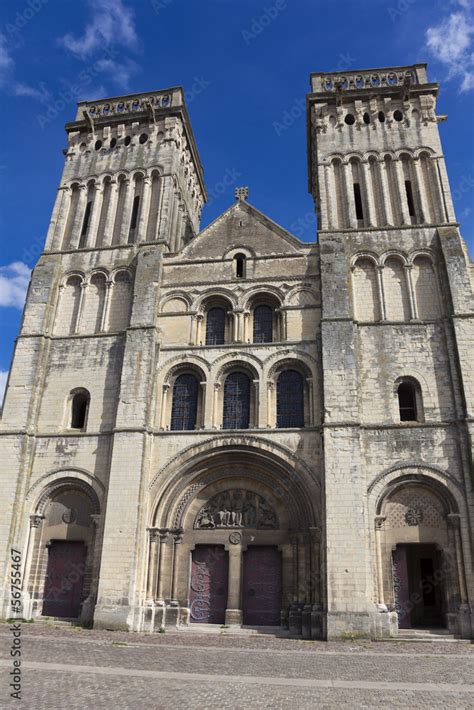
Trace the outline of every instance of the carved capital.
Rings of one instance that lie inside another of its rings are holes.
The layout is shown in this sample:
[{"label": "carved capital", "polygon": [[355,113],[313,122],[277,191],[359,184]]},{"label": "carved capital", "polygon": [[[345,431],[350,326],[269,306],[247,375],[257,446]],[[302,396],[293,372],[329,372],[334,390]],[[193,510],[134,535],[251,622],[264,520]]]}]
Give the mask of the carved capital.
[{"label": "carved capital", "polygon": [[377,530],[382,530],[384,527],[386,516],[376,515],[374,521],[376,531]]},{"label": "carved capital", "polygon": [[449,513],[446,517],[448,526],[452,529],[459,529],[460,527],[461,517],[460,519],[460,514],[456,513]]},{"label": "carved capital", "polygon": [[30,527],[33,528],[37,528],[41,523],[45,516],[41,515],[35,514],[30,516]]}]

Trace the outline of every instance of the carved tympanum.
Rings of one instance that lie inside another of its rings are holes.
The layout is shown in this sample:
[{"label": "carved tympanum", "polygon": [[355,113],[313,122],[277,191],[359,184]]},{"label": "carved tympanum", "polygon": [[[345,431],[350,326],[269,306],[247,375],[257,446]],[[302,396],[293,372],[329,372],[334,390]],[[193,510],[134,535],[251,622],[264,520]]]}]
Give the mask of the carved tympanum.
[{"label": "carved tympanum", "polygon": [[278,528],[278,520],[273,509],[261,495],[248,491],[237,489],[220,493],[213,497],[199,512],[193,526],[198,529],[237,528],[272,529]]}]

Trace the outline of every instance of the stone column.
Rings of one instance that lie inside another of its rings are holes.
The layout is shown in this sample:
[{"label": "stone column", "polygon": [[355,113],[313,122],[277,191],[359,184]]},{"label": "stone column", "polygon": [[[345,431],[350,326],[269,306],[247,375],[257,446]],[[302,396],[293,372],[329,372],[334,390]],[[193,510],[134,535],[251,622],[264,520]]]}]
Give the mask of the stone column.
[{"label": "stone column", "polygon": [[416,157],[413,161],[414,174],[416,181],[416,190],[419,197],[419,202],[421,209],[421,223],[429,223],[435,220],[431,218],[424,180],[423,172],[421,166],[420,159]]},{"label": "stone column", "polygon": [[94,247],[96,244],[97,236],[97,232],[103,201],[103,196],[104,188],[102,183],[96,183],[94,189],[94,197],[90,219],[89,224],[88,233],[87,231],[85,246],[88,247]]},{"label": "stone column", "polygon": [[147,600],[154,600],[156,596],[157,588],[158,555],[160,535],[159,537],[159,531],[155,529],[149,529],[149,560],[148,565],[147,588],[147,592],[146,594]]},{"label": "stone column", "polygon": [[377,582],[378,604],[383,605],[385,604],[384,597],[384,584],[383,573],[382,550],[382,545],[383,525],[385,521],[385,516],[375,516],[375,542],[376,554],[377,576]]},{"label": "stone column", "polygon": [[65,211],[66,204],[68,201],[67,196],[71,189],[64,187],[60,187],[58,190],[47,235],[45,247],[46,250],[58,249],[59,248],[57,236],[58,232],[59,221],[61,217],[67,209]]},{"label": "stone column", "polygon": [[119,183],[115,180],[110,181],[110,192],[108,204],[107,215],[104,228],[103,242],[102,243],[104,247],[112,245],[114,228],[117,210],[119,187]]},{"label": "stone column", "polygon": [[392,210],[391,197],[389,182],[389,178],[387,170],[387,164],[385,160],[381,159],[378,163],[378,165],[382,188],[382,198],[385,224],[390,226],[395,224],[395,217]]},{"label": "stone column", "polygon": [[86,294],[86,291],[88,284],[87,282],[82,282],[81,287],[80,300],[75,324],[73,330],[74,334],[79,333],[83,309],[84,307],[84,302]]},{"label": "stone column", "polygon": [[346,207],[348,219],[348,227],[357,229],[358,223],[355,210],[353,180],[352,171],[352,167],[350,163],[345,163],[343,166],[344,181],[346,197]]},{"label": "stone column", "polygon": [[419,316],[418,317],[417,307],[414,290],[413,281],[413,264],[404,265],[406,280],[409,297],[411,316],[411,320],[418,320]]},{"label": "stone column", "polygon": [[230,546],[225,548],[228,549],[229,561],[228,588],[228,593],[227,606],[225,614],[225,625],[242,624],[241,595],[241,581],[242,559],[242,546],[241,541],[242,537],[240,532],[235,532],[230,534]]},{"label": "stone column", "polygon": [[441,157],[432,159],[435,174],[434,179],[435,202],[439,205],[440,212],[442,212],[442,222],[455,222],[456,218],[452,201],[451,193],[445,162],[443,157]]},{"label": "stone column", "polygon": [[221,387],[221,383],[216,382],[214,385],[214,391],[213,412],[212,425],[214,429],[220,428],[218,423],[220,418],[218,409],[219,401],[219,391]]},{"label": "stone column", "polygon": [[274,410],[274,398],[273,396],[275,388],[275,382],[270,379],[267,383],[267,428],[271,428],[276,426],[276,418]]},{"label": "stone column", "polygon": [[308,412],[307,417],[305,417],[307,425],[313,426],[315,420],[314,401],[314,394],[313,377],[308,377],[306,378],[308,397],[308,407],[309,411]]},{"label": "stone column", "polygon": [[250,342],[249,324],[250,318],[250,311],[246,310],[243,313],[243,342],[247,343]]},{"label": "stone column", "polygon": [[394,166],[395,166],[397,190],[402,218],[402,225],[411,225],[411,218],[409,213],[405,182],[402,160],[401,159],[397,159],[393,161]]},{"label": "stone column", "polygon": [[183,531],[180,529],[171,531],[173,535],[173,550],[172,569],[172,573],[171,604],[177,607],[178,603],[177,596],[178,574],[178,552],[179,546],[183,540]]},{"label": "stone column", "polygon": [[202,313],[198,313],[197,315],[196,313],[196,339],[194,344],[198,345],[202,344],[203,336],[202,332],[203,328],[203,324],[204,316]]},{"label": "stone column", "polygon": [[[254,398],[254,418],[253,425],[256,429],[260,426],[260,422],[264,421],[262,409],[264,403],[260,402],[259,393],[259,380],[257,379],[252,381]],[[252,420],[249,425],[252,427]]]},{"label": "stone column", "polygon": [[334,203],[336,192],[333,166],[330,164],[324,166],[324,170],[326,190],[326,209],[324,209],[324,205],[321,205],[321,210],[322,228],[325,229],[337,228],[337,208]]},{"label": "stone column", "polygon": [[383,266],[377,264],[376,268],[377,280],[377,287],[380,309],[380,319],[385,322],[386,319],[386,309],[384,288],[383,281]]},{"label": "stone column", "polygon": [[79,191],[79,195],[76,208],[76,212],[70,238],[70,248],[74,249],[78,247],[82,225],[84,217],[87,200],[88,189],[86,185],[81,185],[78,187]]},{"label": "stone column", "polygon": [[150,208],[152,178],[149,175],[143,178],[143,187],[141,199],[140,213],[139,218],[137,232],[137,238],[136,243],[141,243],[146,241],[148,223]]},{"label": "stone column", "polygon": [[128,239],[130,227],[131,215],[135,190],[135,181],[131,179],[125,180],[126,186],[126,191],[121,224],[120,231],[119,244],[124,245],[128,243]]},{"label": "stone column", "polygon": [[110,307],[111,291],[112,293],[113,283],[109,277],[106,282],[106,290],[102,315],[100,327],[100,332],[105,332],[107,328],[109,311]]},{"label": "stone column", "polygon": [[158,580],[157,599],[163,601],[164,601],[165,582],[164,576],[165,572],[165,558],[166,542],[168,538],[169,534],[169,529],[159,529],[158,533],[159,535],[159,549],[158,572]]},{"label": "stone column", "polygon": [[374,227],[377,226],[377,220],[376,213],[374,196],[372,188],[372,183],[370,173],[370,167],[368,162],[364,161],[361,165],[364,184],[365,200],[367,211],[366,226]]},{"label": "stone column", "polygon": [[160,429],[164,431],[166,427],[167,415],[167,411],[168,407],[167,406],[168,392],[170,388],[170,383],[163,383],[162,394],[161,412],[160,425]]},{"label": "stone column", "polygon": [[207,385],[207,381],[202,381],[204,382],[200,382],[200,388],[201,394],[200,403],[201,403],[199,420],[197,422],[197,427],[202,429],[205,428],[205,416]]},{"label": "stone column", "polygon": [[462,546],[460,532],[460,515],[455,513],[450,513],[447,517],[448,526],[453,530],[455,543],[455,554],[461,606],[467,605],[468,601],[467,588],[463,564]]}]

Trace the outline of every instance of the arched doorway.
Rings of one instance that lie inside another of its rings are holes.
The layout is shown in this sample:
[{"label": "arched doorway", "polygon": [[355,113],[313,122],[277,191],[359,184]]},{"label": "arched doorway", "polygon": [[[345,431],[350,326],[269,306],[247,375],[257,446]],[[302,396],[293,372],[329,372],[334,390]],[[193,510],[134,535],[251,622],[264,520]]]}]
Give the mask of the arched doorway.
[{"label": "arched doorway", "polygon": [[[255,626],[293,625],[302,630],[303,606],[309,616],[321,603],[320,564],[320,531],[316,524],[320,491],[314,480],[294,468],[290,469],[283,460],[255,448],[234,445],[204,452],[169,478],[168,484],[162,487],[151,521],[147,595],[148,603],[155,608],[154,629],[163,623],[188,623],[241,624]],[[308,616],[308,636],[312,633]]]},{"label": "arched doorway", "polygon": [[466,603],[466,590],[460,529],[461,518],[453,498],[447,490],[443,490],[438,482],[422,475],[408,475],[395,480],[384,490],[379,502],[376,520],[376,542],[377,548],[379,601],[396,611],[399,629],[445,628],[454,633],[463,634],[460,625],[460,612]]},{"label": "arched doorway", "polygon": [[95,491],[82,481],[62,479],[47,487],[36,504],[34,514],[30,516],[30,534],[27,561],[28,596],[31,616],[47,616],[79,620],[85,625],[91,626],[97,586],[99,555],[96,544],[99,513],[99,502]]}]

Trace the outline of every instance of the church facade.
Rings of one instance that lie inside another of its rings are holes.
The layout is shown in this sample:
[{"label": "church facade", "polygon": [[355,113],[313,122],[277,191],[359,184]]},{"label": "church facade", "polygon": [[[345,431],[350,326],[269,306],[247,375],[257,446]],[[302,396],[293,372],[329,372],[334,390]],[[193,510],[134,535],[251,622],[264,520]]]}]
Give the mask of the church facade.
[{"label": "church facade", "polygon": [[318,216],[317,241],[303,243],[250,204],[246,187],[237,189],[235,203],[201,232],[198,224],[206,196],[203,172],[181,88],[79,104],[75,120],[66,125],[65,164],[43,253],[34,269],[7,386],[0,431],[2,494],[0,504],[2,616],[11,617],[11,549],[21,556],[23,616],[75,618],[88,627],[150,631],[196,624],[280,626],[303,638],[388,637],[411,627],[443,627],[458,637],[472,638],[474,584],[472,551],[474,395],[474,271],[454,213],[438,127],[446,117],[436,113],[437,84],[428,82],[425,65],[312,75],[307,102],[309,187]]}]

